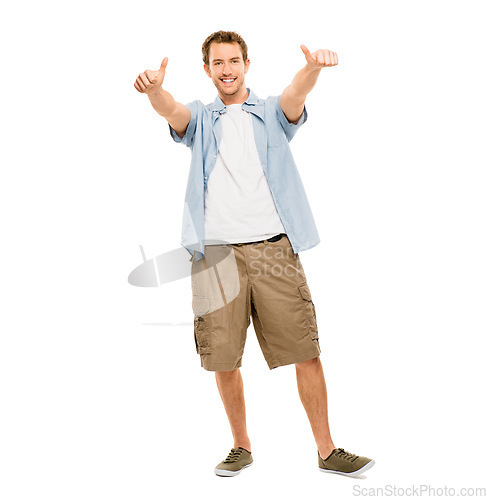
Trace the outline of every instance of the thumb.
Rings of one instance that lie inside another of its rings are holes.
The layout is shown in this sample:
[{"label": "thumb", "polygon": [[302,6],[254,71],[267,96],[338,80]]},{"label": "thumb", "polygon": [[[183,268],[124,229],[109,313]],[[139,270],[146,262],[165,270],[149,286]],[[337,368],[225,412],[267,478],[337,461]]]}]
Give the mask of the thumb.
[{"label": "thumb", "polygon": [[160,68],[160,70],[165,70],[165,69],[167,66],[168,62],[168,58],[166,57],[165,57],[162,62]]},{"label": "thumb", "polygon": [[307,56],[307,55],[311,53],[310,52],[308,48],[307,48],[304,44],[300,45],[300,47],[303,53]]}]

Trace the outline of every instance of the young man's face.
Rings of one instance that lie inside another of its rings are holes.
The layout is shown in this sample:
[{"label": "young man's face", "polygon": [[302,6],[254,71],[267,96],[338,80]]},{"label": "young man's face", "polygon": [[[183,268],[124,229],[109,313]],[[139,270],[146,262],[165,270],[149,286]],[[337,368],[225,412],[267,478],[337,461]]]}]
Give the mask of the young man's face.
[{"label": "young man's face", "polygon": [[250,60],[244,62],[241,49],[238,43],[218,43],[214,42],[210,45],[209,54],[209,66],[204,65],[205,72],[211,78],[221,97],[238,97],[247,93],[245,85],[245,74],[248,71]]}]

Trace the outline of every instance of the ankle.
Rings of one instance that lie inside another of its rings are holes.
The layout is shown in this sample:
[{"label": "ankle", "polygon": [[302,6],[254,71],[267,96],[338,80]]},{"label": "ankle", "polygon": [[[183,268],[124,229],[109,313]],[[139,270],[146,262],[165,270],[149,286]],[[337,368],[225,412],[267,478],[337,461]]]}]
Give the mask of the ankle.
[{"label": "ankle", "polygon": [[244,441],[238,440],[240,441],[234,441],[234,448],[236,448],[240,447],[246,450],[251,453],[251,446],[250,441]]},{"label": "ankle", "polygon": [[335,447],[333,443],[329,443],[318,447],[318,451],[320,456],[323,460],[326,460],[330,455],[335,448]]}]

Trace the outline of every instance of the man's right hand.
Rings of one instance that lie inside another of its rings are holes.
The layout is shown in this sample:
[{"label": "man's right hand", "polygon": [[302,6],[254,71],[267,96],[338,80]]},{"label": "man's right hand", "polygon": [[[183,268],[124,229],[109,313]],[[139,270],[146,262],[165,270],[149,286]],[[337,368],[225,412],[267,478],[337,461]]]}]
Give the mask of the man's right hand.
[{"label": "man's right hand", "polygon": [[161,87],[165,76],[165,71],[169,60],[165,56],[158,71],[147,70],[139,75],[135,81],[134,86],[138,92],[148,95],[151,104],[157,113],[165,118],[176,133],[182,138],[185,134],[186,130],[191,118],[191,113],[188,107],[175,101],[171,94]]},{"label": "man's right hand", "polygon": [[141,93],[149,94],[155,90],[161,87],[164,79],[165,73],[166,68],[168,63],[168,59],[169,58],[165,57],[162,62],[160,67],[158,71],[147,70],[139,75],[134,83],[134,87]]}]

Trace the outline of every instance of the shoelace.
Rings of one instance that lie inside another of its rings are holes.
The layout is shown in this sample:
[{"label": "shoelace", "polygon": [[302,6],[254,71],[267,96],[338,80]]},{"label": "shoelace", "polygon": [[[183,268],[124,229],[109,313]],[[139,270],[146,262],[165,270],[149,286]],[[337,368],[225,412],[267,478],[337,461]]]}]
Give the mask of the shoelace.
[{"label": "shoelace", "polygon": [[242,450],[240,449],[232,449],[227,457],[224,461],[224,463],[232,463],[236,462],[239,458],[242,452]]},{"label": "shoelace", "polygon": [[354,460],[358,458],[358,456],[354,454],[350,453],[346,451],[342,448],[338,448],[339,451],[336,454],[337,457],[345,459],[353,462]]}]

